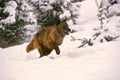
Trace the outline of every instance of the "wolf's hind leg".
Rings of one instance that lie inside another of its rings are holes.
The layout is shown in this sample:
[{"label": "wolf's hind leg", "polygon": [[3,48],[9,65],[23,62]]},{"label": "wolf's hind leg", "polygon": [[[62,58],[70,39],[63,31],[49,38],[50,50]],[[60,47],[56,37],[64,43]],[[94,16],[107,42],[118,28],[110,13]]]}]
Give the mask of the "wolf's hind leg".
[{"label": "wolf's hind leg", "polygon": [[26,48],[26,52],[28,52],[28,54],[31,50],[35,49],[34,48],[32,40],[27,46]]}]

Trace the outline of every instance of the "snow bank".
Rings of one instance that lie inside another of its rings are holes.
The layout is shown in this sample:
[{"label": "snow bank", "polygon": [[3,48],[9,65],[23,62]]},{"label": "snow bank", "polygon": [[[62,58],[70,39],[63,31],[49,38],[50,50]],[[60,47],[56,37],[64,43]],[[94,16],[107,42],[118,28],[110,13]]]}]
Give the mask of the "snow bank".
[{"label": "snow bank", "polygon": [[78,45],[77,44],[76,42],[73,43],[76,43],[76,46],[70,45],[69,47],[65,47],[67,46],[66,44],[68,43],[64,43],[61,47],[61,55],[57,56],[54,51],[49,56],[38,59],[39,55],[37,51],[34,51],[29,54],[26,53],[24,49],[25,49],[26,44],[24,44],[22,45],[0,50],[1,51],[0,58],[0,78],[3,80],[46,80],[75,80],[73,79],[82,80],[119,80],[120,76],[120,69],[119,71],[120,65],[119,59],[120,55],[119,52],[120,52],[119,48],[120,46],[120,42],[113,42],[96,45],[92,47],[78,48],[74,48]]},{"label": "snow bank", "polygon": [[[61,53],[60,55],[56,55],[54,50],[49,56],[45,57],[43,57],[39,59],[39,54],[37,50],[35,50],[28,54],[25,50],[27,43],[20,45],[4,49],[0,48],[0,79],[3,80],[119,80],[120,78],[120,60],[119,62],[120,56],[120,40],[107,43],[97,44],[93,45],[95,46],[90,47],[76,48],[80,45],[80,41],[79,40],[71,41],[72,38],[69,36],[74,36],[79,39],[79,38],[86,37],[90,37],[91,32],[91,28],[97,26],[96,9],[92,3],[94,3],[94,0],[85,0],[87,1],[83,3],[84,5],[81,9],[81,20],[81,25],[75,28],[79,30],[78,31],[78,32],[71,34],[68,36],[66,36],[64,40],[62,45],[60,47]],[[79,31],[81,28],[81,27],[84,28],[85,31]]]}]

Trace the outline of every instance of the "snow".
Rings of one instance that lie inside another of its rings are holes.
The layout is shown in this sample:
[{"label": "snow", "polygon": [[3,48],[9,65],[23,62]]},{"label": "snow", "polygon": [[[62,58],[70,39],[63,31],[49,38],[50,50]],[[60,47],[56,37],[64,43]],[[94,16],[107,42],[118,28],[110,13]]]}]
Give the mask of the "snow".
[{"label": "snow", "polygon": [[14,1],[9,1],[7,4],[7,6],[10,6],[14,8],[15,10],[17,7],[17,3]]},{"label": "snow", "polygon": [[[120,30],[119,26],[120,28],[119,24],[120,18],[119,16],[114,16],[110,18],[109,21],[109,23],[105,26],[109,27],[109,28],[112,32],[116,34],[120,34]],[[115,21],[114,22],[114,23],[111,22]]]},{"label": "snow", "polygon": [[11,6],[7,6],[4,11],[5,14],[6,12],[10,14],[8,15],[15,15],[15,13],[16,13],[14,8]]},{"label": "snow", "polygon": [[111,6],[110,2],[107,0],[103,0],[103,5],[106,5],[103,7],[107,7]]},{"label": "snow", "polygon": [[[25,51],[25,48],[26,44],[5,49],[1,49],[0,60],[0,72],[0,78],[3,80],[29,80],[41,80],[39,79],[48,80],[72,80],[76,79],[81,80],[119,80],[120,76],[120,69],[119,71],[120,65],[119,59],[120,55],[119,53],[120,51],[119,49],[120,45],[120,41],[107,43],[96,45],[92,47],[78,48],[76,48],[79,44],[76,43],[78,42],[67,42],[69,39],[69,37],[66,37],[65,42],[61,47],[61,55],[58,56],[57,57],[53,51],[50,56],[41,58],[42,59],[38,59],[39,55],[37,51],[34,51],[29,54],[28,55]],[[50,59],[53,57],[55,59]],[[68,44],[68,43],[69,43],[69,47]]]},{"label": "snow", "polygon": [[21,7],[21,9],[25,11],[29,11],[32,10],[32,7],[29,5],[24,1],[22,2],[23,4]]},{"label": "snow", "polygon": [[[93,29],[91,28],[98,26],[95,24],[99,24],[97,17],[98,12],[97,14],[98,10],[95,2],[95,0],[89,0],[85,1],[81,4],[85,6],[81,6],[80,13],[79,23],[78,23],[80,26],[81,27],[85,30],[88,30],[86,31]],[[82,25],[81,26],[81,24],[82,24]],[[88,25],[89,25],[89,26],[88,27]]]},{"label": "snow", "polygon": [[120,4],[115,4],[108,9],[109,15],[107,16],[111,16],[116,15],[116,16],[120,14]]},{"label": "snow", "polygon": [[17,7],[17,3],[15,1],[11,1],[7,3],[5,8],[3,12],[6,13],[8,13],[9,14],[7,18],[0,21],[0,23],[8,24],[9,23],[14,23],[15,21],[16,14],[15,16],[16,12],[15,10]]},{"label": "snow", "polygon": [[120,4],[120,0],[116,0],[118,4],[119,2]]},{"label": "snow", "polygon": [[[68,36],[66,36],[64,40],[62,45],[60,47],[61,53],[60,55],[56,55],[54,50],[49,56],[48,56],[40,58],[39,60],[38,56],[39,58],[39,53],[35,50],[28,54],[25,50],[26,46],[28,43],[7,48],[4,49],[0,48],[0,79],[3,80],[119,80],[120,78],[120,63],[119,58],[120,60],[120,40],[113,41],[111,42],[107,42],[100,44],[96,44],[93,46],[87,46],[82,48],[78,48],[79,44],[80,46],[80,42],[79,40],[71,41],[72,38],[69,36],[73,36],[76,38],[90,37],[92,32],[91,29],[97,26],[98,26],[97,15],[97,9],[94,0],[85,0],[82,7],[81,6],[81,11],[80,26],[71,26],[71,28],[75,27],[77,31],[76,33],[73,33]],[[112,18],[113,20],[117,18]],[[31,26],[27,26],[25,27],[29,27]],[[83,28],[81,31],[81,27]]]},{"label": "snow", "polygon": [[52,4],[53,4],[59,0],[49,0],[49,3]]}]

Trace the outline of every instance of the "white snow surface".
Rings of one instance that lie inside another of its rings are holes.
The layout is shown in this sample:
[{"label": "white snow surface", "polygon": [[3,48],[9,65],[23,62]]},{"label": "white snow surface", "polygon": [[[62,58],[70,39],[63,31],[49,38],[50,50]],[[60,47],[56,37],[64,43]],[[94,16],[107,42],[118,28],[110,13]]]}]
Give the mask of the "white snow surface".
[{"label": "white snow surface", "polygon": [[[77,41],[71,41],[71,37],[70,36],[73,36],[77,38],[80,38],[84,36],[90,37],[91,31],[91,27],[93,27],[98,26],[97,21],[97,12],[95,3],[94,2],[93,4],[94,0],[87,0],[82,4],[84,4],[81,8],[81,19],[83,20],[80,20],[81,25],[76,27],[77,30],[78,28],[78,32],[70,34],[70,35],[65,37],[65,38],[62,45],[60,47],[61,53],[60,55],[56,55],[54,50],[49,56],[43,57],[39,59],[39,54],[37,50],[35,50],[29,53],[30,54],[26,53],[25,49],[28,43],[27,43],[20,45],[7,48],[4,49],[0,48],[0,80],[120,80],[120,48],[120,41],[118,40],[110,42],[106,42],[101,44],[94,44],[96,45],[90,47],[88,46],[81,48],[76,48],[80,45],[80,41],[76,40]],[[83,30],[82,32],[81,28],[82,26]],[[88,9],[89,11],[86,10]],[[71,27],[72,28],[75,26]]]},{"label": "white snow surface", "polygon": [[109,15],[107,16],[111,16],[116,15],[116,16],[120,14],[120,4],[115,4],[108,9]]}]

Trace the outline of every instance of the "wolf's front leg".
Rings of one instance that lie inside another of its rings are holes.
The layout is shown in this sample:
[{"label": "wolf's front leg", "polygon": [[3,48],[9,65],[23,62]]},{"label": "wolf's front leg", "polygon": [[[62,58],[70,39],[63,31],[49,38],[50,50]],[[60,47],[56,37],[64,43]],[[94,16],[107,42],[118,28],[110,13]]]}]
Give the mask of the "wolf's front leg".
[{"label": "wolf's front leg", "polygon": [[60,54],[60,50],[58,46],[56,46],[55,49],[57,55],[59,55]]},{"label": "wolf's front leg", "polygon": [[50,46],[52,49],[55,49],[57,55],[61,54],[60,53],[60,50],[58,46],[54,43],[51,43]]},{"label": "wolf's front leg", "polygon": [[44,55],[43,51],[40,49],[38,49],[38,51],[40,55],[39,59],[40,58],[44,56]]}]

